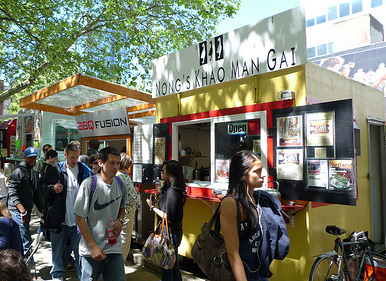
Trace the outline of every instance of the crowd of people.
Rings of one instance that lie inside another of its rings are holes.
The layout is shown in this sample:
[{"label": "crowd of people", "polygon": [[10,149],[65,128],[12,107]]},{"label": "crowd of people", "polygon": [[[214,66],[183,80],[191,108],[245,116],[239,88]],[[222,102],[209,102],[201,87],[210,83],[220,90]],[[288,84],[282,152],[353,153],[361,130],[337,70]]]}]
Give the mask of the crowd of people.
[{"label": "crowd of people", "polygon": [[[32,241],[30,226],[31,215],[35,205],[41,215],[40,226],[37,232],[43,232],[47,240],[51,241],[52,267],[50,273],[53,280],[63,280],[63,274],[71,265],[72,258],[80,280],[97,280],[102,273],[104,280],[125,280],[124,269],[124,261],[127,257],[129,251],[136,207],[139,200],[138,191],[135,187],[128,173],[132,163],[130,156],[111,147],[104,148],[99,151],[99,140],[93,138],[89,143],[89,148],[86,154],[81,155],[81,147],[79,141],[73,141],[66,146],[64,152],[64,161],[57,164],[58,154],[49,143],[44,145],[42,149],[44,156],[37,160],[38,154],[36,148],[28,147],[23,154],[23,160],[12,172],[7,180],[0,168],[0,251],[10,251],[3,256],[14,257],[16,251],[22,258],[26,256]],[[107,231],[109,220],[113,220],[114,225],[113,234],[117,238],[114,246],[108,243]],[[2,157],[0,166],[4,167]]]},{"label": "crowd of people", "polygon": [[[41,213],[41,223],[38,232],[43,232],[47,240],[51,241],[52,267],[50,272],[53,281],[63,280],[64,271],[73,263],[80,281],[98,280],[101,274],[104,280],[118,281],[125,280],[124,264],[129,252],[136,208],[139,198],[138,191],[128,173],[132,163],[130,156],[112,147],[105,147],[99,151],[99,140],[92,140],[87,153],[81,157],[81,144],[76,141],[69,143],[64,150],[64,162],[57,163],[58,154],[49,144],[43,147],[44,156],[37,161],[37,150],[30,146],[24,151],[23,160],[11,174],[7,184],[2,185],[2,170],[0,170],[0,189],[2,197],[0,203],[0,264],[12,260],[20,262],[26,254],[31,243],[30,222],[34,205]],[[244,150],[237,153],[231,160],[230,167],[228,195],[223,199],[220,220],[230,264],[237,280],[267,280],[272,274],[268,268],[273,258],[282,259],[288,254],[289,241],[284,222],[280,213],[280,202],[268,193],[254,191],[261,186],[264,180],[261,161],[254,152]],[[163,181],[157,206],[151,196],[146,201],[150,209],[160,218],[167,216],[171,242],[177,254],[183,235],[182,223],[183,219],[183,210],[186,199],[186,187],[181,164],[173,159],[163,162],[161,177]],[[177,261],[172,269],[161,269],[162,280],[182,280],[179,264]],[[0,280],[8,280],[5,276],[18,268],[13,266],[4,267],[0,265]],[[16,275],[22,280],[30,280],[23,264]],[[273,242],[271,232],[280,233]],[[3,193],[7,189],[6,197]]]}]

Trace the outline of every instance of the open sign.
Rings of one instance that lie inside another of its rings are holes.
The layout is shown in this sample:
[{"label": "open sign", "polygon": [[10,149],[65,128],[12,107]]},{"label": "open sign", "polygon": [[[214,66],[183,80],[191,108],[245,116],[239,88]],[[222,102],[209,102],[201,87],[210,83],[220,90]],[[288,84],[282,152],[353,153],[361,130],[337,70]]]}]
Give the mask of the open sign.
[{"label": "open sign", "polygon": [[228,134],[231,135],[243,135],[248,134],[248,122],[240,122],[236,123],[232,123],[228,124]]}]

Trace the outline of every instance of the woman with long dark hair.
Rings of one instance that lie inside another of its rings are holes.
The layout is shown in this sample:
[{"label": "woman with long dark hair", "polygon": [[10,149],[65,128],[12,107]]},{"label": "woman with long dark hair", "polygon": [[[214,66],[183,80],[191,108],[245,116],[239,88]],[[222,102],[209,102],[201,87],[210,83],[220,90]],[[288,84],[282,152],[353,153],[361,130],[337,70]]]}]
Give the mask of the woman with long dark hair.
[{"label": "woman with long dark hair", "polygon": [[[154,206],[152,200],[152,195],[146,200],[151,210],[155,212],[161,219],[166,213],[168,221],[170,237],[178,260],[178,248],[181,242],[183,233],[182,229],[183,207],[186,199],[185,197],[186,183],[185,185],[181,164],[174,160],[168,160],[163,163],[163,168],[161,172],[161,177],[164,182],[164,184],[161,189],[161,193],[159,197],[159,209]],[[169,270],[161,269],[163,281],[169,280],[176,281],[182,280],[181,273],[177,259],[173,268]]]},{"label": "woman with long dark hair", "polygon": [[234,275],[237,280],[252,280],[265,281],[273,275],[269,270],[269,266],[273,258],[278,259],[283,259],[289,251],[289,241],[284,220],[281,214],[281,204],[276,198],[264,191],[258,189],[262,187],[264,181],[263,166],[259,157],[251,151],[243,150],[236,153],[231,160],[230,166],[228,195],[222,201],[220,212],[220,222],[226,246],[228,258]]}]

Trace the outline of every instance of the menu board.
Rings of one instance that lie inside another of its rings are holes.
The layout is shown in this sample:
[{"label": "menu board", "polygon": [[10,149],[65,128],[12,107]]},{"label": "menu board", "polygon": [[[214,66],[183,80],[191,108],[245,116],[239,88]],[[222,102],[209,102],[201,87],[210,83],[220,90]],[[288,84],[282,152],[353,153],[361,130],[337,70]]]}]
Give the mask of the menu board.
[{"label": "menu board", "polygon": [[142,182],[142,165],[138,164],[133,164],[133,169],[132,176],[133,176],[132,178],[133,182]]},{"label": "menu board", "polygon": [[152,123],[148,125],[134,126],[133,152],[133,163],[152,164],[153,162],[153,128]]},{"label": "menu board", "polygon": [[303,180],[303,149],[278,149],[277,152],[277,179],[298,180]]}]

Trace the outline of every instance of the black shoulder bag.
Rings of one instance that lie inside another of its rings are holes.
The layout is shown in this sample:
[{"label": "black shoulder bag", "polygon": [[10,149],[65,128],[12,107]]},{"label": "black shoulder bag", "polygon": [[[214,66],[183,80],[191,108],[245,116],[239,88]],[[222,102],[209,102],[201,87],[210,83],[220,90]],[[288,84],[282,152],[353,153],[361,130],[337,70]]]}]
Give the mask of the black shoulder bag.
[{"label": "black shoulder bag", "polygon": [[[219,217],[221,202],[209,222],[205,222],[201,229],[201,233],[197,238],[192,248],[191,254],[197,264],[203,272],[211,281],[231,281],[235,280],[227,255],[225,242],[220,231]],[[237,207],[237,219],[238,229],[240,226],[240,212],[237,199],[236,201]],[[214,224],[216,229],[212,229]]]}]

